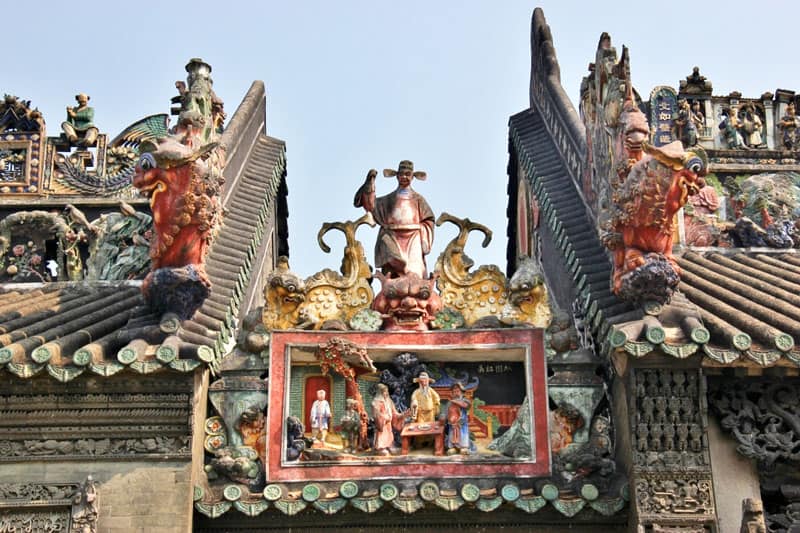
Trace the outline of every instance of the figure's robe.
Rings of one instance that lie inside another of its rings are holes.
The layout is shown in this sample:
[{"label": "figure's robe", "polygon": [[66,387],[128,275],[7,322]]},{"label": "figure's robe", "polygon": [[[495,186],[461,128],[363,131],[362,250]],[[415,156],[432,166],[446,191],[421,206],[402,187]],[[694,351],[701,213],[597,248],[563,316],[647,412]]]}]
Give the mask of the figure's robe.
[{"label": "figure's robe", "polygon": [[375,424],[374,449],[379,450],[388,449],[394,447],[393,420],[401,415],[397,411],[391,399],[383,397],[376,397],[372,403],[372,408]]},{"label": "figure's robe", "polygon": [[410,187],[406,189],[398,189],[388,195],[376,199],[373,214],[374,219],[381,227],[376,244],[375,253],[376,267],[388,272],[402,274],[414,272],[422,278],[427,277],[425,257],[430,251],[433,240],[433,233],[435,218],[432,210],[424,198]]},{"label": "figure's robe", "polygon": [[429,387],[425,390],[421,387],[412,392],[411,403],[412,407],[417,405],[417,415],[414,421],[418,423],[433,423],[439,415],[440,398],[438,394],[433,388]]}]

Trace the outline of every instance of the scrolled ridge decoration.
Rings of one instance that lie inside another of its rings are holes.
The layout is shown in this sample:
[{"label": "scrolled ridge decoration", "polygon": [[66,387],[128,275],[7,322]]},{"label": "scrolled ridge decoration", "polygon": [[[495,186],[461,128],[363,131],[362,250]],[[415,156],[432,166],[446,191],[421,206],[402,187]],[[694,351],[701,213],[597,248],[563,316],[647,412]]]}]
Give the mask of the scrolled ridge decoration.
[{"label": "scrolled ridge decoration", "polygon": [[526,324],[545,328],[552,318],[546,285],[539,263],[531,258],[520,258],[517,270],[509,281],[496,265],[483,265],[471,272],[474,261],[466,255],[465,248],[469,234],[475,230],[485,235],[481,247],[487,247],[493,234],[487,227],[473,222],[468,218],[462,219],[443,212],[437,220],[438,227],[447,222],[455,224],[459,229],[457,236],[449,243],[437,260],[435,269],[436,281],[444,306],[459,311],[468,327],[483,319],[496,316],[502,325],[513,325]]},{"label": "scrolled ridge decoration", "polygon": [[372,269],[367,261],[363,246],[356,238],[356,232],[363,224],[373,228],[376,224],[369,212],[355,221],[324,223],[318,233],[318,242],[321,249],[328,254],[331,250],[322,238],[330,231],[334,229],[341,231],[345,235],[346,243],[339,273],[329,269],[324,269],[305,280],[306,299],[303,311],[304,318],[313,323],[315,329],[319,329],[327,320],[339,320],[347,324],[361,309],[368,309],[374,298],[374,293],[370,284]]},{"label": "scrolled ridge decoration", "polygon": [[505,275],[494,265],[482,265],[472,272],[474,261],[464,252],[469,234],[474,231],[481,232],[484,236],[481,246],[485,249],[491,241],[492,233],[486,226],[473,222],[468,218],[462,219],[443,212],[436,221],[437,227],[449,222],[458,227],[458,234],[446,247],[437,260],[435,270],[438,275],[436,282],[444,305],[458,311],[463,315],[465,323],[469,325],[484,317],[499,314],[508,299]]}]

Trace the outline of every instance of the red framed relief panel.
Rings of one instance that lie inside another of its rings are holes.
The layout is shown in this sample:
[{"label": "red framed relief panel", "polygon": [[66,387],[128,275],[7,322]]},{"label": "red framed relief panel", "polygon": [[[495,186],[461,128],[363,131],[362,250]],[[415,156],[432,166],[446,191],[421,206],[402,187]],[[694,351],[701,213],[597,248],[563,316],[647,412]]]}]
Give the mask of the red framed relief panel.
[{"label": "red framed relief panel", "polygon": [[[388,479],[435,477],[542,477],[550,474],[546,372],[542,329],[516,329],[416,332],[272,332],[270,350],[267,457],[266,474],[269,481]],[[378,371],[360,372],[353,384],[331,370],[329,383],[320,380],[324,373],[316,356],[318,348],[336,337],[364,349]],[[348,401],[356,385],[370,421],[369,440],[354,449],[346,432]],[[425,366],[438,400],[432,422],[424,420],[411,397],[420,384],[412,378]],[[386,445],[385,429],[379,430],[373,420],[382,405],[380,383],[388,383],[396,402],[393,445]],[[316,411],[327,414],[328,430],[322,435],[317,428],[304,427],[302,438],[296,426],[290,439],[287,418],[293,417],[308,426],[313,402],[321,388],[329,408]],[[300,438],[306,445],[304,451],[287,450],[288,443]],[[376,441],[377,432],[385,437]]]}]

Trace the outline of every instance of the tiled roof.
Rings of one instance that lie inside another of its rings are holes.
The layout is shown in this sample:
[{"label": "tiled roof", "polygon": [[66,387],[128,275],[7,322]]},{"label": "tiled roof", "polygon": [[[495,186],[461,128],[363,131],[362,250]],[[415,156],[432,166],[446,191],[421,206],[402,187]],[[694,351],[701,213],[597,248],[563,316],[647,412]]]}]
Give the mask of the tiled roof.
[{"label": "tiled roof", "polygon": [[761,367],[779,365],[786,373],[796,375],[800,370],[800,350],[797,345],[800,340],[800,256],[792,253],[755,253],[745,250],[703,252],[687,251],[678,259],[682,272],[679,290],[669,307],[671,316],[649,316],[613,325],[608,332],[608,343],[611,348],[621,348],[635,357],[642,357],[658,350],[678,358],[686,358],[699,352],[709,359],[703,364],[710,367],[732,367],[755,364]]},{"label": "tiled roof", "polygon": [[788,252],[774,253],[730,249],[703,253],[687,251],[678,260],[683,272],[680,285],[670,304],[650,315],[619,300],[610,290],[611,264],[575,185],[569,177],[556,147],[540,116],[535,111],[527,110],[510,117],[510,139],[541,206],[543,221],[554,235],[555,244],[565,259],[594,336],[604,353],[621,348],[634,357],[641,357],[658,351],[677,358],[686,358],[699,352],[706,355],[709,365],[735,366],[741,362],[754,362],[761,366],[770,366],[784,360],[792,367],[800,364],[800,255]]},{"label": "tiled roof", "polygon": [[180,344],[192,344],[210,346],[214,351],[214,359],[204,361],[215,365],[224,354],[224,347],[230,340],[242,297],[249,282],[254,259],[261,243],[268,220],[278,196],[278,190],[285,179],[285,142],[265,135],[260,135],[253,148],[247,162],[236,181],[235,189],[225,204],[226,214],[221,230],[217,236],[207,258],[206,269],[213,286],[212,293],[190,320],[184,321],[176,336]]},{"label": "tiled roof", "polygon": [[66,382],[90,368],[96,373],[106,375],[115,373],[113,366],[123,365],[105,359],[105,350],[119,351],[125,344],[120,329],[129,324],[144,327],[148,324],[147,317],[139,310],[142,302],[139,288],[128,285],[109,285],[101,286],[53,284],[30,290],[12,290],[0,296],[0,366],[21,377],[30,377],[45,369],[55,378]]},{"label": "tiled roof", "polygon": [[211,295],[189,320],[161,321],[144,305],[138,284],[51,284],[29,289],[9,285],[6,292],[0,295],[0,367],[25,379],[45,370],[56,379],[66,382],[87,371],[103,376],[113,375],[127,367],[138,373],[149,373],[165,368],[187,372],[205,363],[215,368],[229,343],[242,296],[249,282],[252,263],[260,244],[280,187],[285,178],[285,144],[280,140],[259,134],[224,204],[226,216],[207,257],[207,273],[213,285]]},{"label": "tiled roof", "polygon": [[540,206],[542,223],[547,225],[552,233],[555,244],[565,259],[569,273],[581,299],[587,304],[587,316],[595,329],[602,323],[631,312],[631,306],[620,300],[611,292],[609,282],[612,268],[606,251],[600,242],[593,222],[589,217],[575,184],[569,175],[556,147],[539,114],[531,110],[527,110],[510,117],[510,140],[530,182]]}]

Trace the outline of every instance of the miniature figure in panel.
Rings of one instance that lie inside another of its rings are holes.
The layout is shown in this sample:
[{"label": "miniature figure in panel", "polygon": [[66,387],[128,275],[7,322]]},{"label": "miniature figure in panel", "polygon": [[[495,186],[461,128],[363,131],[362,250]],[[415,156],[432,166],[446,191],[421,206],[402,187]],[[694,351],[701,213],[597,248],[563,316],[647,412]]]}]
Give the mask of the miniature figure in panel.
[{"label": "miniature figure in panel", "polygon": [[454,455],[459,453],[465,455],[470,454],[473,447],[470,440],[469,419],[469,413],[471,401],[463,395],[465,388],[461,383],[457,382],[452,386],[451,393],[447,408],[447,432],[445,438],[445,443],[448,455]]},{"label": "miniature figure in panel", "polygon": [[331,415],[330,403],[326,399],[326,391],[321,389],[316,392],[317,400],[313,402],[311,407],[310,416],[312,431],[312,436],[314,439],[324,443],[326,439]]},{"label": "miniature figure in panel", "polygon": [[376,387],[377,392],[372,402],[372,412],[375,422],[375,434],[373,447],[376,452],[383,455],[388,455],[396,453],[397,451],[394,445],[394,434],[393,429],[398,423],[402,424],[403,415],[397,410],[389,394],[388,386],[379,383]]},{"label": "miniature figure in panel", "polygon": [[420,423],[431,423],[435,422],[439,414],[440,402],[439,394],[430,386],[434,381],[429,376],[427,372],[423,372],[413,381],[420,386],[412,393],[411,400],[411,415],[413,422]]}]

